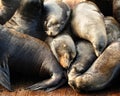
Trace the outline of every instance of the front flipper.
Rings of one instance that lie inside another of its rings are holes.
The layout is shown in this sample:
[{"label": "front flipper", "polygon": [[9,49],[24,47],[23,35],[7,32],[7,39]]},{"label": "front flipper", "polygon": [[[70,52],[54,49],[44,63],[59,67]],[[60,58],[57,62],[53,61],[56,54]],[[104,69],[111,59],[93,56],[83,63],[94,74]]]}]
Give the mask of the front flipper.
[{"label": "front flipper", "polygon": [[0,65],[0,84],[6,88],[10,91],[12,91],[11,85],[10,82],[10,77],[8,63],[8,58],[6,58],[0,61],[1,62]]},{"label": "front flipper", "polygon": [[67,80],[62,76],[60,76],[56,74],[57,75],[54,75],[49,79],[43,81],[35,84],[31,86],[30,86],[27,88],[25,89],[34,90],[43,90],[48,91],[46,92],[52,91],[58,88],[64,84]]}]

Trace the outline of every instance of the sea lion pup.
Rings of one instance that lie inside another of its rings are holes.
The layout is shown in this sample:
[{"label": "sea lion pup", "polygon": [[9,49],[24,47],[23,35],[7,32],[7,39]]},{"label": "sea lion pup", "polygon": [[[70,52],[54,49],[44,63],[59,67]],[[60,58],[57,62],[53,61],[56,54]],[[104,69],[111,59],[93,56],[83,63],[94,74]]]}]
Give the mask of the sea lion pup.
[{"label": "sea lion pup", "polygon": [[55,36],[64,30],[64,29],[68,22],[70,18],[71,10],[69,6],[63,2],[61,1],[49,0],[45,2],[44,3],[44,11],[45,19],[44,17],[45,22],[44,23],[44,27],[45,31],[48,36]]},{"label": "sea lion pup", "polygon": [[107,44],[107,38],[105,26],[103,16],[99,9],[98,8],[93,2],[89,1],[84,1],[86,2],[82,2],[77,5],[73,10],[72,15],[71,26],[73,30],[73,33],[80,37],[81,38],[82,38],[91,42],[94,48],[96,55],[99,56],[106,46]]},{"label": "sea lion pup", "polygon": [[95,54],[92,44],[88,41],[84,40],[80,39],[82,40],[80,40],[76,43],[76,47],[77,53],[75,60],[71,63],[71,65],[69,69],[69,77],[70,79],[76,77],[76,75],[81,74],[83,74],[93,63],[96,59],[97,57]]},{"label": "sea lion pup", "polygon": [[47,43],[50,47],[53,53],[57,59],[59,63],[60,63],[63,68],[68,69],[68,68],[75,57],[76,55],[76,49],[75,44],[72,38],[69,34],[65,33],[60,35],[59,35],[53,38],[54,37],[48,37],[46,41]]},{"label": "sea lion pup", "polygon": [[105,20],[105,23],[107,35],[108,40],[107,45],[108,45],[114,41],[116,41],[119,37],[120,39],[120,26],[118,22],[116,21],[114,17],[110,16],[106,16],[104,20]]},{"label": "sea lion pup", "polygon": [[14,15],[4,26],[8,27],[9,29],[13,30],[27,34],[31,35],[32,36],[40,39],[44,38],[42,31],[40,33],[39,29],[40,31],[39,27],[40,28],[39,24],[40,26],[40,18],[42,13],[40,12],[42,12],[43,4],[43,0],[21,0],[20,5],[20,6],[17,10]]},{"label": "sea lion pup", "polygon": [[43,73],[40,72],[46,73],[46,75],[50,75],[50,78],[47,79],[37,83],[27,88],[27,89],[34,90],[42,89],[47,91],[51,91],[56,89],[64,84],[66,80],[64,76],[63,69],[57,61],[47,44],[40,40],[30,36],[29,35],[18,32],[8,30],[8,29],[0,25],[0,38],[1,36],[0,43],[0,64],[0,84],[2,85],[9,90],[11,90],[11,87],[9,78],[10,78],[9,72],[8,68],[9,69],[8,65],[9,65],[11,69],[9,70],[13,69],[13,71],[26,75],[33,76],[37,74],[38,76]]},{"label": "sea lion pup", "polygon": [[0,24],[5,24],[6,22],[7,21],[12,17],[16,10],[19,6],[20,0],[0,0]]},{"label": "sea lion pup", "polygon": [[68,74],[68,79],[69,79],[68,82],[70,86],[74,89],[78,91],[94,91],[103,89],[109,86],[112,81],[116,76],[119,72],[120,66],[120,41],[116,41],[116,42],[110,44],[104,51],[96,60],[92,65],[85,73],[81,75],[82,74],[75,75],[77,76],[73,78],[69,78],[69,76]]},{"label": "sea lion pup", "polygon": [[120,23],[120,0],[113,0],[113,15],[116,20]]}]

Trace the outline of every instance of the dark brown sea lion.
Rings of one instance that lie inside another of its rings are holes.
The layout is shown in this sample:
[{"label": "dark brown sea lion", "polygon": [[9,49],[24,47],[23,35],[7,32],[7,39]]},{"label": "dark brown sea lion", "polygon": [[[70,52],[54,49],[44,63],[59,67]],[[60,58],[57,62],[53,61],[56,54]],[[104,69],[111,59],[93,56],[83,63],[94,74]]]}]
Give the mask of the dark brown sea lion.
[{"label": "dark brown sea lion", "polygon": [[7,27],[12,30],[13,30],[23,33],[28,34],[32,36],[40,39],[44,39],[45,38],[43,33],[45,33],[41,30],[39,29],[41,29],[41,25],[39,25],[43,22],[40,22],[40,17],[42,16],[41,13],[42,15],[43,4],[43,0],[21,0],[20,5],[20,6],[17,10],[14,15],[5,25]]},{"label": "dark brown sea lion", "polygon": [[105,88],[108,87],[111,82],[112,82],[113,78],[115,78],[118,73],[119,75],[120,65],[120,41],[117,41],[113,43],[108,46],[104,51],[96,60],[92,65],[85,73],[81,75],[82,74],[77,74],[74,78],[70,78],[68,77],[69,80],[68,81],[69,85],[74,89],[78,91],[91,91],[100,90]]},{"label": "dark brown sea lion", "polygon": [[46,42],[47,42],[51,49],[53,53],[62,66],[63,68],[67,69],[70,65],[71,61],[72,62],[76,55],[76,49],[75,44],[72,38],[69,34],[65,33],[67,34],[62,34],[57,36],[53,38],[51,37],[47,38]]},{"label": "dark brown sea lion", "polygon": [[48,36],[55,36],[61,32],[63,31],[69,20],[71,12],[71,10],[68,5],[63,2],[59,1],[51,0],[47,0],[49,1],[44,2],[44,13],[45,17],[44,21],[45,19],[44,25],[45,31]]},{"label": "dark brown sea lion", "polygon": [[113,0],[113,15],[116,20],[120,23],[120,0]]},{"label": "dark brown sea lion", "polygon": [[51,91],[59,87],[64,84],[66,80],[64,76],[63,70],[62,68],[55,58],[47,44],[40,40],[25,34],[19,32],[11,31],[4,27],[3,28],[0,24],[0,84],[2,85],[9,90],[11,90],[10,77],[9,68],[16,72],[26,75],[33,76],[37,74],[38,77],[42,74],[50,75],[50,78],[47,79],[37,83],[27,88],[27,89],[34,90],[42,89],[47,91]]},{"label": "dark brown sea lion", "polygon": [[6,22],[7,21],[12,17],[16,10],[19,6],[20,0],[0,0],[0,24],[5,24]]},{"label": "dark brown sea lion", "polygon": [[103,16],[98,7],[94,3],[89,1],[84,1],[86,2],[82,2],[77,5],[73,10],[72,15],[71,27],[72,27],[74,33],[79,37],[87,40],[91,42],[94,48],[96,55],[99,56],[106,46],[107,44],[107,38],[105,26]]},{"label": "dark brown sea lion", "polygon": [[120,39],[120,27],[119,23],[115,20],[115,18],[111,16],[107,16],[106,18],[105,16],[105,23],[107,35],[108,41],[107,40],[107,45],[108,45],[114,41],[116,41],[119,37]]},{"label": "dark brown sea lion", "polygon": [[93,47],[91,43],[85,40],[84,40],[80,39],[82,40],[77,41],[76,45],[77,55],[74,60],[74,62],[72,62],[70,68],[69,67],[69,72],[68,76],[70,79],[76,77],[76,75],[81,74],[83,74],[93,63],[96,59],[97,57],[95,54]]}]

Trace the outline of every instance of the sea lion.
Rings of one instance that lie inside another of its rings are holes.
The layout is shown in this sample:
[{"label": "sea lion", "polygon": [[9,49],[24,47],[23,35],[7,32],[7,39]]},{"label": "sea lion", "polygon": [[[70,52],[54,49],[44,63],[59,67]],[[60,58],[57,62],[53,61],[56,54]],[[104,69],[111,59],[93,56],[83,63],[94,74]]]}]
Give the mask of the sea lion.
[{"label": "sea lion", "polygon": [[120,23],[120,0],[113,0],[113,15],[116,20]]},{"label": "sea lion", "polygon": [[76,55],[76,49],[75,44],[72,38],[69,34],[65,33],[63,34],[62,34],[52,38],[53,37],[48,37],[46,41],[47,43],[50,47],[54,55],[57,59],[59,63],[60,63],[63,68],[68,69],[68,67],[69,67],[71,62],[72,62]]},{"label": "sea lion", "polygon": [[96,4],[90,1],[86,1],[79,3],[73,10],[72,15],[71,26],[74,34],[75,34],[79,37],[89,41],[91,42],[94,48],[96,55],[99,56],[106,46],[107,44],[107,38],[105,26],[104,21],[104,17],[97,6],[96,5]]},{"label": "sea lion", "polygon": [[41,14],[43,7],[43,0],[21,0],[20,5],[20,6],[16,11],[14,15],[15,16],[11,16],[13,17],[7,22],[6,23],[4,26],[12,30],[14,30],[18,32],[20,32],[31,35],[32,36],[43,40],[45,38],[42,29],[41,31],[42,27],[39,25],[41,24],[40,19],[42,12]]},{"label": "sea lion", "polygon": [[107,16],[104,18],[105,22],[105,23],[107,35],[108,40],[107,41],[107,45],[111,44],[112,42],[118,40],[116,39],[120,38],[120,27],[119,23],[115,20],[115,18],[111,16]]},{"label": "sea lion", "polygon": [[71,10],[69,6],[63,2],[59,1],[51,0],[47,0],[49,1],[44,2],[44,18],[45,16],[44,21],[45,21],[44,23],[44,27],[45,31],[48,36],[55,36],[61,32],[63,31],[69,20],[71,12]]},{"label": "sea lion", "polygon": [[84,40],[80,39],[82,40],[77,41],[76,46],[77,54],[74,60],[71,64],[70,68],[69,69],[69,77],[70,79],[79,74],[83,74],[93,63],[96,59],[97,57],[95,54],[92,44],[88,41]]},{"label": "sea lion", "polygon": [[52,53],[48,45],[42,41],[29,35],[14,31],[9,30],[6,28],[0,25],[0,64],[0,84],[9,90],[11,90],[10,77],[9,68],[16,72],[26,75],[33,76],[37,74],[37,76],[40,76],[40,74],[46,73],[46,75],[50,75],[50,78],[47,79],[37,83],[27,88],[27,89],[34,90],[42,89],[47,91],[51,91],[61,86],[65,83],[66,79],[64,76],[63,68],[60,65]]},{"label": "sea lion", "polygon": [[68,82],[71,87],[76,90],[80,92],[81,91],[92,91],[101,90],[107,87],[111,84],[112,81],[116,76],[119,72],[120,68],[120,41],[116,41],[116,42],[111,43],[104,51],[95,61],[92,65],[85,73],[81,75],[82,74],[77,74],[77,75],[73,77],[75,78],[69,78],[69,73],[68,76]]},{"label": "sea lion", "polygon": [[0,0],[0,24],[5,24],[6,22],[7,21],[12,17],[16,10],[19,6],[20,0]]}]

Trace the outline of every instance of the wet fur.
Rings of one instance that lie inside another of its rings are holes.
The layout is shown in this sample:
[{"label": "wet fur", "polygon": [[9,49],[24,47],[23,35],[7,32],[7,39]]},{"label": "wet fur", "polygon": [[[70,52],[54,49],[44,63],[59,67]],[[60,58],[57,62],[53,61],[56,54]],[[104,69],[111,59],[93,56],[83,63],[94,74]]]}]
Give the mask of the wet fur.
[{"label": "wet fur", "polygon": [[5,24],[13,15],[19,6],[20,2],[20,0],[0,0],[0,24]]},{"label": "wet fur", "polygon": [[63,2],[59,1],[55,1],[49,0],[45,2],[44,3],[44,22],[45,20],[44,25],[44,27],[45,31],[48,36],[55,36],[62,32],[66,26],[70,18],[71,12],[71,10],[68,5]]},{"label": "wet fur", "polygon": [[42,28],[43,28],[42,25],[42,20],[39,18],[42,18],[43,2],[43,0],[21,0],[20,5],[13,16],[4,26],[12,30],[27,34],[28,34],[34,37],[44,40],[45,36],[45,35]]},{"label": "wet fur", "polygon": [[96,4],[89,1],[84,1],[86,2],[82,2],[77,5],[73,10],[71,24],[74,34],[75,34],[79,37],[89,41],[91,42],[94,48],[96,55],[99,56],[106,46],[107,44],[107,38],[105,26],[104,22],[104,18],[102,17],[104,17],[96,5]]},{"label": "wet fur", "polygon": [[[3,67],[0,71],[3,71],[0,74],[1,78],[0,78],[0,83],[9,90],[11,90],[11,86],[9,78],[10,78],[8,67],[4,67],[3,65],[8,66],[11,68],[9,69],[22,74],[31,76],[37,74],[38,76],[43,73],[40,72],[44,72],[48,73],[45,75],[50,75],[50,78],[41,82],[36,83],[36,84],[29,87],[26,89],[35,90],[42,89],[47,91],[51,91],[59,87],[64,84],[66,80],[65,81],[63,70],[61,66],[59,64],[56,59],[53,55],[49,48],[45,43],[40,40],[30,36],[24,34],[19,32],[13,31],[8,30],[7,28],[3,27],[0,24],[0,60],[1,60],[0,64],[0,68]],[[3,79],[4,81],[5,82],[1,82]],[[4,63],[5,62],[7,63]],[[9,74],[6,74],[7,73]],[[2,77],[1,75],[2,74]]]},{"label": "wet fur", "polygon": [[120,41],[115,41],[117,42],[114,42],[107,47],[104,51],[96,60],[92,65],[84,74],[80,75],[80,74],[75,77],[71,80],[71,79],[68,81],[70,86],[77,91],[92,91],[101,90],[109,86],[114,78],[116,78],[116,75],[119,74],[120,66]]},{"label": "wet fur", "polygon": [[52,38],[53,37],[48,37],[46,40],[47,43],[50,47],[55,57],[57,58],[58,62],[60,62],[60,64],[61,64],[63,68],[68,69],[71,63],[75,57],[76,55],[76,49],[74,41],[71,36],[67,33],[67,30],[66,30],[63,32],[64,33],[57,36]]}]

